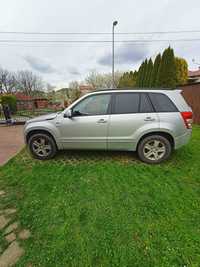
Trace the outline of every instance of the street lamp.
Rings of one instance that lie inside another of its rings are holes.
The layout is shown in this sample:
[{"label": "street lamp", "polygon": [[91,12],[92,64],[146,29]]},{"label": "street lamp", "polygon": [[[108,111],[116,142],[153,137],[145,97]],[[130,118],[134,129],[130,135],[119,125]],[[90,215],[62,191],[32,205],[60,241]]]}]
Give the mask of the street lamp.
[{"label": "street lamp", "polygon": [[112,87],[114,88],[115,87],[115,83],[114,70],[114,28],[118,23],[118,21],[114,21],[112,27]]}]

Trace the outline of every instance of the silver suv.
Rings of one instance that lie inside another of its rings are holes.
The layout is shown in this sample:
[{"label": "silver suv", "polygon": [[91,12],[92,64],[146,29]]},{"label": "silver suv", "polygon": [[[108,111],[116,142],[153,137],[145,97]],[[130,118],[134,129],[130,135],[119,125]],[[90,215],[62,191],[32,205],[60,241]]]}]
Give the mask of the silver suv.
[{"label": "silver suv", "polygon": [[24,131],[26,142],[33,156],[39,159],[49,159],[56,155],[57,150],[66,149],[89,149],[137,151],[139,158],[146,163],[159,163],[164,160],[168,159],[173,149],[177,149],[187,143],[191,136],[192,111],[183,98],[180,90],[110,90],[101,90],[90,93],[80,98],[62,112],[38,117],[30,120],[26,123]]}]

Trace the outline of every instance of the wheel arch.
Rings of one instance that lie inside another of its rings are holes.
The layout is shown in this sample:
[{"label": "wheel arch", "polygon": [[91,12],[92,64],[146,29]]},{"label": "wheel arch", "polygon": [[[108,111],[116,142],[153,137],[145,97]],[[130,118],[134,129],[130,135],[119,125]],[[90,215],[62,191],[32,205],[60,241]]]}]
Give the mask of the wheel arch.
[{"label": "wheel arch", "polygon": [[26,143],[28,143],[28,141],[32,135],[37,134],[45,134],[49,136],[53,139],[55,143],[57,148],[58,148],[58,145],[55,138],[50,131],[42,129],[32,129],[34,130],[30,130],[27,134],[25,138]]},{"label": "wheel arch", "polygon": [[173,137],[170,133],[161,131],[157,131],[153,132],[149,132],[141,136],[137,143],[136,151],[138,148],[138,146],[141,141],[145,138],[152,135],[159,135],[165,137],[170,143],[172,147],[173,150],[175,146],[175,141]]}]

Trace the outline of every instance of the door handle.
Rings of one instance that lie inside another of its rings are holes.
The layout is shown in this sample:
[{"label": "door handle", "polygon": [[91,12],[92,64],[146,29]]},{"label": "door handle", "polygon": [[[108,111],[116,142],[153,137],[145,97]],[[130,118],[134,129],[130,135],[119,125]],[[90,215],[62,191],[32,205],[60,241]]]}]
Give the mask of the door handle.
[{"label": "door handle", "polygon": [[99,123],[107,123],[107,121],[103,119],[100,119],[96,122]]},{"label": "door handle", "polygon": [[149,117],[147,117],[143,120],[146,121],[155,121],[155,118]]}]

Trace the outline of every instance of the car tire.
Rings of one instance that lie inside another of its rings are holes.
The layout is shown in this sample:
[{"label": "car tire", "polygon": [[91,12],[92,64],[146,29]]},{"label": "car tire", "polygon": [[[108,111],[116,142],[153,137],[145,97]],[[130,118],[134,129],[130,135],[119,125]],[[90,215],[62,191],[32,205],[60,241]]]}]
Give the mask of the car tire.
[{"label": "car tire", "polygon": [[31,136],[28,141],[28,146],[31,153],[33,157],[41,160],[45,160],[53,158],[56,154],[57,152],[57,148],[56,144],[54,140],[50,135],[41,133],[38,133]]},{"label": "car tire", "polygon": [[171,154],[172,150],[172,146],[170,142],[166,137],[159,135],[151,135],[142,139],[139,143],[137,150],[138,155],[140,159],[141,160],[146,163],[153,164],[157,164],[162,162],[168,159]]}]

